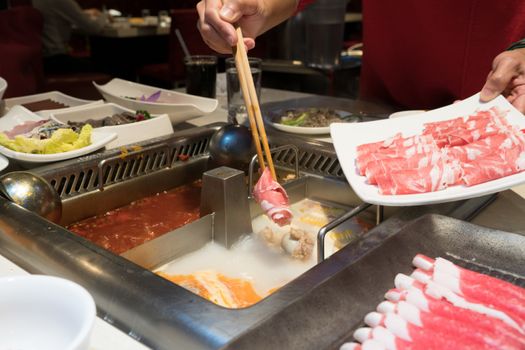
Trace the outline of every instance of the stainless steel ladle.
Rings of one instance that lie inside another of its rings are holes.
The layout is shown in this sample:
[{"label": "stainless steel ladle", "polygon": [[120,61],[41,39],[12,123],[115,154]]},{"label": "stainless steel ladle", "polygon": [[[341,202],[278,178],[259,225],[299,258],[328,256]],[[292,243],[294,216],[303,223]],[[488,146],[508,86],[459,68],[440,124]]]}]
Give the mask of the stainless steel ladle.
[{"label": "stainless steel ladle", "polygon": [[0,176],[0,192],[5,198],[53,222],[57,223],[60,221],[62,212],[62,203],[60,197],[53,187],[43,178],[30,172],[22,171],[16,171]]},{"label": "stainless steel ladle", "polygon": [[245,168],[249,163],[252,157],[255,153],[255,148],[250,130],[245,126],[238,124],[227,124],[218,129],[210,139],[209,147],[210,157],[217,165],[228,166],[234,168]]}]

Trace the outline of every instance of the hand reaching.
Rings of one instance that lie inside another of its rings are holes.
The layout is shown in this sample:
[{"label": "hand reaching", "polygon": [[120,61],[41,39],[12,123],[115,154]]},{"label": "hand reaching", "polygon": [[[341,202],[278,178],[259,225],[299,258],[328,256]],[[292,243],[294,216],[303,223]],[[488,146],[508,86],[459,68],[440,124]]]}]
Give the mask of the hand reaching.
[{"label": "hand reaching", "polygon": [[234,24],[238,23],[242,29],[244,38],[244,43],[249,51],[255,46],[255,38],[277,24],[283,21],[293,13],[297,4],[296,0],[201,0],[197,5],[197,10],[199,14],[199,20],[197,26],[205,43],[216,51],[222,53],[232,53],[231,47],[237,45],[237,37],[235,31]]},{"label": "hand reaching", "polygon": [[489,101],[501,94],[507,98],[507,100],[523,113],[525,113],[525,48],[522,48],[504,52],[500,54],[494,59],[492,69],[487,78],[487,80],[481,92],[481,101]]}]

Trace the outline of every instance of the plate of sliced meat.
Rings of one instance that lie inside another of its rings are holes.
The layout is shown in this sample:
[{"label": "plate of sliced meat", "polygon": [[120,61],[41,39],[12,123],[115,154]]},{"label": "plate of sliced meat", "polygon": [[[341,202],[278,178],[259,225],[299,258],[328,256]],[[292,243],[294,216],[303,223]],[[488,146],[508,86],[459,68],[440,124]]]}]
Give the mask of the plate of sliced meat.
[{"label": "plate of sliced meat", "polygon": [[367,203],[383,205],[404,206],[438,203],[477,197],[507,189],[525,183],[525,117],[502,96],[486,103],[481,103],[477,94],[460,102],[427,112],[403,118],[383,120],[352,124],[335,123],[329,128],[340,164],[348,181],[358,196]]}]

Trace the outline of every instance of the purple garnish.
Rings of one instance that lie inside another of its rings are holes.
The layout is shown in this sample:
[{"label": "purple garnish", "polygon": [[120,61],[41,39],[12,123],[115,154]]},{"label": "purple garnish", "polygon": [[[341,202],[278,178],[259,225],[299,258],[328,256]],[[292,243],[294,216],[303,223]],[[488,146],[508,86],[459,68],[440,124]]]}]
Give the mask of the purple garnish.
[{"label": "purple garnish", "polygon": [[161,92],[160,90],[147,97],[147,99],[143,94],[140,99],[140,100],[146,102],[155,102],[160,98]]}]

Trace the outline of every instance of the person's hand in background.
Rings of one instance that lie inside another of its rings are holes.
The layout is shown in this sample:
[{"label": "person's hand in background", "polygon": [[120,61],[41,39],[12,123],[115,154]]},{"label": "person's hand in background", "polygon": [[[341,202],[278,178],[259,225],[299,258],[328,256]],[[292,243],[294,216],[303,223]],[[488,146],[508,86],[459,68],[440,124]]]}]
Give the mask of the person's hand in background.
[{"label": "person's hand in background", "polygon": [[255,38],[266,31],[280,23],[292,15],[297,5],[297,0],[201,0],[197,5],[197,10],[199,14],[198,28],[203,39],[210,48],[220,53],[232,53],[231,48],[237,44],[237,39],[235,31],[234,24],[238,23],[242,29],[245,44],[248,50],[255,47]]},{"label": "person's hand in background", "polygon": [[481,101],[487,102],[491,100],[502,93],[512,105],[525,114],[525,48],[520,48],[509,51],[506,51],[500,54],[494,59],[491,72],[489,74],[486,82],[481,91]]}]

